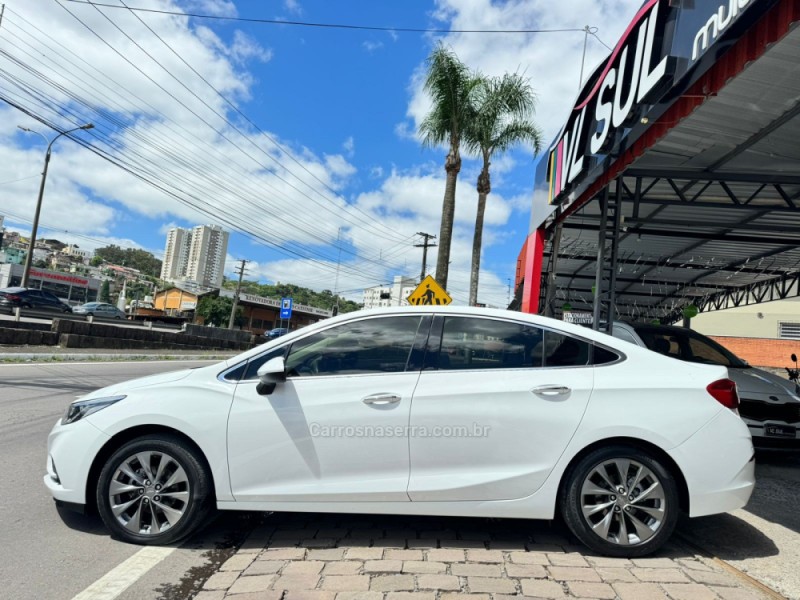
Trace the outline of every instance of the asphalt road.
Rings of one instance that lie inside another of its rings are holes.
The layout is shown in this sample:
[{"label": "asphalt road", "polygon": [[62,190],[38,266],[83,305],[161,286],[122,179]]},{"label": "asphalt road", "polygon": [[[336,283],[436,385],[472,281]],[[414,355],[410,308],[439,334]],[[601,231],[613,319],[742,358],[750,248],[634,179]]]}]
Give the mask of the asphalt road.
[{"label": "asphalt road", "polygon": [[[160,362],[0,365],[0,454],[3,458],[0,481],[0,597],[18,600],[62,600],[71,598],[141,549],[110,539],[99,519],[66,512],[60,516],[42,482],[45,469],[47,434],[70,401],[77,396],[97,388],[133,378],[208,363],[167,361]],[[155,598],[154,589],[164,598],[185,598],[192,584],[181,579],[189,572],[198,580],[225,557],[225,547],[232,545],[243,529],[247,529],[253,516],[232,514],[217,519],[204,532],[175,551],[120,598]]]},{"label": "asphalt road", "polygon": [[[3,458],[0,484],[0,597],[18,600],[69,600],[138,552],[140,548],[111,540],[98,518],[58,513],[41,480],[45,471],[46,437],[54,422],[61,416],[69,400],[88,391],[126,379],[209,363],[205,362],[157,362],[0,365],[0,454]],[[676,534],[711,556],[723,560],[791,598],[800,598],[800,519],[797,509],[800,492],[800,452],[781,453],[763,452],[757,454],[757,488],[748,508],[728,514],[682,521]],[[232,552],[232,548],[262,519],[263,515],[230,513],[216,518],[203,532],[177,548],[118,597],[122,600],[176,600],[189,598]]]}]

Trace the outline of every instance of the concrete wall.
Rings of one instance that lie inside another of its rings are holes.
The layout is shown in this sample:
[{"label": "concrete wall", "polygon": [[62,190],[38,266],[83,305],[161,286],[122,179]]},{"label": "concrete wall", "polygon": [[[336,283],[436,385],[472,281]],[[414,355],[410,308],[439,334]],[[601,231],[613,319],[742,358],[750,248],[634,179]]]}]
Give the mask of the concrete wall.
[{"label": "concrete wall", "polygon": [[734,336],[752,338],[766,338],[779,339],[779,322],[800,323],[800,297],[795,299],[781,300],[719,311],[713,311],[700,314],[691,320],[691,328],[706,335]]},{"label": "concrete wall", "polygon": [[253,338],[249,333],[198,327],[190,331],[176,332],[155,331],[145,328],[119,326],[64,319],[54,319],[47,331],[42,331],[41,327],[33,328],[30,323],[3,322],[0,328],[0,345],[20,346],[31,345],[57,345],[68,348],[133,349],[159,349],[178,350],[201,349],[226,350],[247,350],[254,346]]}]

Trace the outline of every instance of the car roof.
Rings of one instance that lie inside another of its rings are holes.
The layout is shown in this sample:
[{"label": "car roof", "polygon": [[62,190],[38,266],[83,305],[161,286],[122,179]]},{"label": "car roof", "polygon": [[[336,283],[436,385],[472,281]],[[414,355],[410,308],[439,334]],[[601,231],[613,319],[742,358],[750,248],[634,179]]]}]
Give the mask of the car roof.
[{"label": "car roof", "polygon": [[25,291],[27,291],[27,288],[19,287],[7,287],[5,288],[0,288],[0,292],[11,293],[17,293]]}]

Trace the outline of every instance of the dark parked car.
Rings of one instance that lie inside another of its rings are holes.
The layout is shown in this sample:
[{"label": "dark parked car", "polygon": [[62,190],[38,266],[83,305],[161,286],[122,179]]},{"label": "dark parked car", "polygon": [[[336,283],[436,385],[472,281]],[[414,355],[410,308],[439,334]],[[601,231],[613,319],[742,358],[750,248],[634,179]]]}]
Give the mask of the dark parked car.
[{"label": "dark parked car", "polygon": [[290,331],[286,328],[275,328],[271,330],[264,333],[264,337],[269,340],[271,340],[282,336],[288,333]]},{"label": "dark parked car", "polygon": [[646,324],[633,324],[614,322],[613,336],[682,361],[727,366],[730,379],[736,382],[740,399],[739,412],[750,430],[755,445],[763,447],[800,447],[800,398],[793,382],[764,370],[752,367],[715,341],[697,332],[683,327]]},{"label": "dark parked car", "polygon": [[52,311],[63,313],[72,313],[71,307],[53,294],[48,291],[19,287],[0,288],[0,310],[7,312],[11,312],[18,307],[29,309]]}]

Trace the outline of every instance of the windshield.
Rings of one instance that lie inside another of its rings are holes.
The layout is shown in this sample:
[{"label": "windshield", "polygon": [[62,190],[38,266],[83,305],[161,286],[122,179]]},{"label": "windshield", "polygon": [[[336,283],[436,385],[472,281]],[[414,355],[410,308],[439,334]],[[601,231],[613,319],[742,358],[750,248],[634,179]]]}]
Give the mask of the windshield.
[{"label": "windshield", "polygon": [[736,356],[714,340],[690,330],[676,327],[638,326],[636,332],[642,340],[648,349],[683,361],[724,366],[732,368],[748,368],[749,366]]}]

